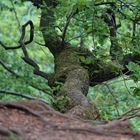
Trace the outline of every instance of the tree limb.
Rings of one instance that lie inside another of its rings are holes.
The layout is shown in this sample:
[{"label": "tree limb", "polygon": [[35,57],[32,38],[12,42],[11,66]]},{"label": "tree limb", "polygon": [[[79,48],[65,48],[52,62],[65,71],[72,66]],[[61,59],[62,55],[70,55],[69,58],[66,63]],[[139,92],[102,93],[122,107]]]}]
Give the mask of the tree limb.
[{"label": "tree limb", "polygon": [[[6,66],[3,62],[0,60],[0,63],[2,67],[3,67],[5,70],[8,71],[10,74],[12,74],[12,76],[15,76],[16,78],[24,79],[24,76],[22,76],[18,74],[15,72],[9,67]],[[33,88],[43,92],[49,94],[50,96],[52,96],[51,91],[50,89],[43,89],[42,88],[29,82],[29,81],[25,80],[27,84],[28,83],[30,87],[31,86]],[[50,91],[48,92],[48,91]],[[50,93],[49,93],[50,92]]]},{"label": "tree limb", "polygon": [[22,26],[22,34],[19,41],[20,44],[17,46],[12,47],[8,46],[7,47],[4,43],[0,41],[0,45],[6,50],[12,50],[21,48],[22,46],[20,41],[24,39],[25,33],[25,29],[27,25],[30,25],[30,36],[29,40],[24,42],[24,45],[26,45],[32,42],[33,41],[34,33],[34,29],[33,22],[30,20]]},{"label": "tree limb", "polygon": [[35,100],[36,99],[30,96],[28,96],[22,93],[15,92],[3,90],[0,90],[0,95],[2,93],[3,94],[7,94],[21,97],[27,99],[31,100]]},{"label": "tree limb", "polygon": [[54,56],[61,50],[63,49],[62,44],[61,46],[61,41],[56,32],[55,27],[56,27],[55,24],[54,9],[55,6],[57,6],[53,3],[57,1],[55,0],[47,0],[46,3],[45,2],[41,8],[41,12],[40,27],[41,32],[42,32],[46,47],[47,47]]},{"label": "tree limb", "polygon": [[[23,25],[22,28],[22,34],[19,41],[21,47],[24,55],[24,57],[22,57],[23,60],[34,68],[34,74],[38,75],[46,79],[48,78],[47,74],[39,70],[39,67],[35,61],[30,58],[29,57],[28,53],[25,47],[25,45],[30,43],[33,39],[34,35],[34,27],[32,21],[29,21]],[[29,24],[30,26],[30,39],[24,43],[24,40],[26,28]]]},{"label": "tree limb", "polygon": [[13,75],[17,77],[19,77],[19,75],[13,71],[8,67],[0,60],[0,62],[1,66]]},{"label": "tree limb", "polygon": [[63,30],[62,39],[62,43],[61,43],[63,47],[65,43],[65,38],[68,27],[73,16],[78,13],[78,10],[72,10],[68,16],[67,19],[66,23]]},{"label": "tree limb", "polygon": [[[21,28],[22,32],[21,36],[19,40],[19,44],[21,45],[14,47],[8,47],[5,45],[0,41],[1,46],[5,49],[7,50],[12,49],[16,49],[21,48],[23,52],[24,56],[25,57],[22,57],[23,60],[34,68],[34,74],[38,75],[46,79],[48,78],[47,74],[44,72],[40,71],[39,67],[35,61],[30,58],[29,57],[28,53],[25,47],[25,45],[26,45],[32,42],[34,37],[34,26],[32,21],[30,20],[23,25],[22,26]],[[24,40],[26,28],[29,24],[30,26],[30,36],[29,40],[24,42]],[[14,71],[12,71],[9,69],[1,62],[1,65],[11,73],[15,74],[12,72]]]},{"label": "tree limb", "polygon": [[120,62],[122,58],[122,49],[119,45],[117,39],[117,31],[118,27],[117,26],[115,12],[110,8],[109,7],[106,11],[106,13],[101,17],[103,18],[105,23],[108,25],[110,36],[111,47],[110,48],[110,54],[112,58],[112,60],[118,60]]}]

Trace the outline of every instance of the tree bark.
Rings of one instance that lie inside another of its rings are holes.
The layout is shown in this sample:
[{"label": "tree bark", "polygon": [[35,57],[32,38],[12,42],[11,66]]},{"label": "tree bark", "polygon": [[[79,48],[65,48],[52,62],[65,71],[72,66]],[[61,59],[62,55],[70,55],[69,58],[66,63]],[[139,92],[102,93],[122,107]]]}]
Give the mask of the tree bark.
[{"label": "tree bark", "polygon": [[[40,29],[42,32],[45,43],[45,45],[50,51],[53,54],[54,58],[55,66],[55,70],[54,74],[50,76],[48,80],[49,84],[51,87],[55,87],[57,84],[57,82],[63,83],[63,84],[58,92],[57,90],[57,96],[62,96],[60,95],[66,96],[70,99],[69,104],[65,105],[66,112],[74,107],[76,107],[76,111],[77,110],[77,106],[80,106],[80,115],[81,113],[81,106],[82,108],[82,113],[84,116],[87,109],[88,108],[89,108],[93,118],[98,118],[96,117],[100,115],[99,114],[95,105],[90,103],[86,97],[88,90],[89,85],[93,86],[97,84],[116,77],[123,73],[127,71],[126,64],[128,64],[128,62],[133,61],[139,60],[139,56],[132,55],[132,54],[128,55],[123,58],[122,57],[122,49],[119,45],[117,41],[116,34],[117,29],[116,26],[116,22],[114,26],[113,27],[114,20],[112,23],[112,19],[104,17],[104,20],[107,24],[109,28],[110,33],[111,47],[111,54],[113,59],[115,56],[115,62],[116,60],[116,53],[121,53],[121,58],[118,58],[117,63],[115,64],[113,63],[114,59],[109,62],[104,62],[100,59],[95,58],[93,54],[86,49],[78,48],[79,47],[76,48],[69,44],[65,42],[64,38],[59,38],[55,30],[55,23],[54,10],[53,10],[57,5],[57,1],[55,0],[45,0],[44,2],[41,0],[40,1],[32,0],[32,1],[36,6],[40,6],[42,13],[41,11],[40,25]],[[84,66],[80,60],[79,57],[81,53],[84,57],[92,57],[93,59],[91,64]]]},{"label": "tree bark", "polygon": [[[44,6],[41,10],[42,10],[40,22],[40,28],[42,32],[46,46],[47,47],[48,47],[50,51],[53,55],[54,56],[55,68],[55,73],[47,80],[49,80],[49,84],[52,88],[53,85],[54,87],[56,82],[63,82],[63,84],[59,91],[58,91],[57,95],[62,96],[60,95],[66,96],[70,99],[68,104],[66,104],[65,109],[66,112],[70,109],[78,105],[83,107],[82,112],[83,116],[85,113],[85,107],[86,109],[90,107],[91,107],[92,111],[93,109],[97,110],[95,106],[89,102],[86,96],[88,92],[89,82],[89,75],[88,70],[81,66],[81,64],[78,57],[79,49],[72,47],[71,45],[64,42],[63,45],[61,39],[59,39],[56,33],[55,28],[55,22],[54,15],[53,11],[54,5],[51,1],[48,0]],[[99,116],[99,114],[94,114],[94,118],[95,117]],[[81,108],[80,110],[80,116],[81,114]],[[77,115],[79,115],[79,112],[77,112]],[[94,113],[98,111],[93,111]]]}]

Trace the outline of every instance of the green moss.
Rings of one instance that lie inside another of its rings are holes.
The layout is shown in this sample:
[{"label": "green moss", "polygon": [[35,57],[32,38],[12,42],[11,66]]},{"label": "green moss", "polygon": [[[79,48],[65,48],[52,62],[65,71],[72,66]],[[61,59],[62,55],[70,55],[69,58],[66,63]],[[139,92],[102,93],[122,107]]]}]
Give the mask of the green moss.
[{"label": "green moss", "polygon": [[57,97],[56,98],[56,99],[53,104],[53,107],[57,110],[64,113],[65,112],[69,109],[68,107],[69,101],[70,103],[70,98],[68,96],[62,95]]}]

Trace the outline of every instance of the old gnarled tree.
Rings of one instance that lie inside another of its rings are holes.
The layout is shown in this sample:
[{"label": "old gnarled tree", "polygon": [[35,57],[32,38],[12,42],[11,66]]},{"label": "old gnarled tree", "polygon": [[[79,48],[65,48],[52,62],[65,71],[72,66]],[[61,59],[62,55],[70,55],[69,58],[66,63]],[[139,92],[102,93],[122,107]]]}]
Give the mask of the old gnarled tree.
[{"label": "old gnarled tree", "polygon": [[[76,9],[73,8],[67,17],[67,21],[64,28],[62,32],[62,36],[58,36],[56,29],[56,25],[54,13],[54,9],[60,4],[55,0],[31,0],[34,5],[35,6],[41,9],[40,25],[40,29],[43,35],[45,43],[45,47],[47,47],[50,51],[54,57],[55,69],[54,74],[48,75],[40,70],[38,65],[30,58],[28,53],[26,49],[26,45],[32,42],[34,34],[34,27],[32,21],[28,21],[25,25],[22,26],[22,33],[21,37],[19,41],[19,46],[15,47],[7,47],[4,43],[0,42],[1,46],[7,50],[10,49],[22,49],[24,54],[23,60],[34,68],[34,74],[41,76],[48,80],[49,87],[55,87],[58,82],[63,83],[60,88],[55,95],[58,96],[64,96],[68,97],[68,101],[64,108],[60,111],[65,112],[73,113],[78,116],[94,118],[95,119],[99,118],[98,110],[94,104],[89,101],[86,97],[90,85],[93,86],[97,85],[97,84],[108,80],[118,76],[123,73],[126,73],[128,70],[126,66],[130,61],[138,62],[139,58],[140,59],[138,54],[123,54],[123,48],[119,45],[117,37],[117,30],[119,27],[116,22],[115,17],[115,12],[111,9],[115,9],[115,3],[111,2],[95,3],[94,6],[100,6],[104,5],[106,9],[104,14],[98,17],[105,23],[107,28],[108,28],[111,45],[110,50],[110,60],[106,63],[101,60],[94,55],[94,51],[92,52],[85,48],[79,47],[75,47],[66,40],[66,35],[68,31],[67,31],[69,24],[74,17],[80,14],[80,9],[76,8]],[[30,25],[30,37],[29,41],[24,41],[25,31],[27,25]],[[85,58],[90,58],[91,63],[87,64],[80,60],[81,56]]]}]

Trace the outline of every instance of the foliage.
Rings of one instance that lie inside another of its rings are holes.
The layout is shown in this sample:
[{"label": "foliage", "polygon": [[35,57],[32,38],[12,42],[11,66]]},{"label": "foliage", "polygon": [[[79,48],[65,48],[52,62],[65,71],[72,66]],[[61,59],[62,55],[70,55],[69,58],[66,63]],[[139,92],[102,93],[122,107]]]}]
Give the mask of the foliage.
[{"label": "foliage", "polygon": [[[104,83],[93,88],[90,88],[88,97],[92,100],[94,100],[97,105],[98,103],[98,107],[100,111],[101,116],[106,120],[116,118],[128,110],[132,109],[130,108],[135,108],[140,106],[139,98],[136,97],[138,96],[134,96],[134,89],[136,89],[140,87],[140,83],[136,83],[128,77],[121,77],[114,80],[110,81],[109,81],[106,83]],[[132,123],[134,128],[140,129],[139,124],[140,124],[140,120],[138,118],[136,119],[132,119]]]}]

